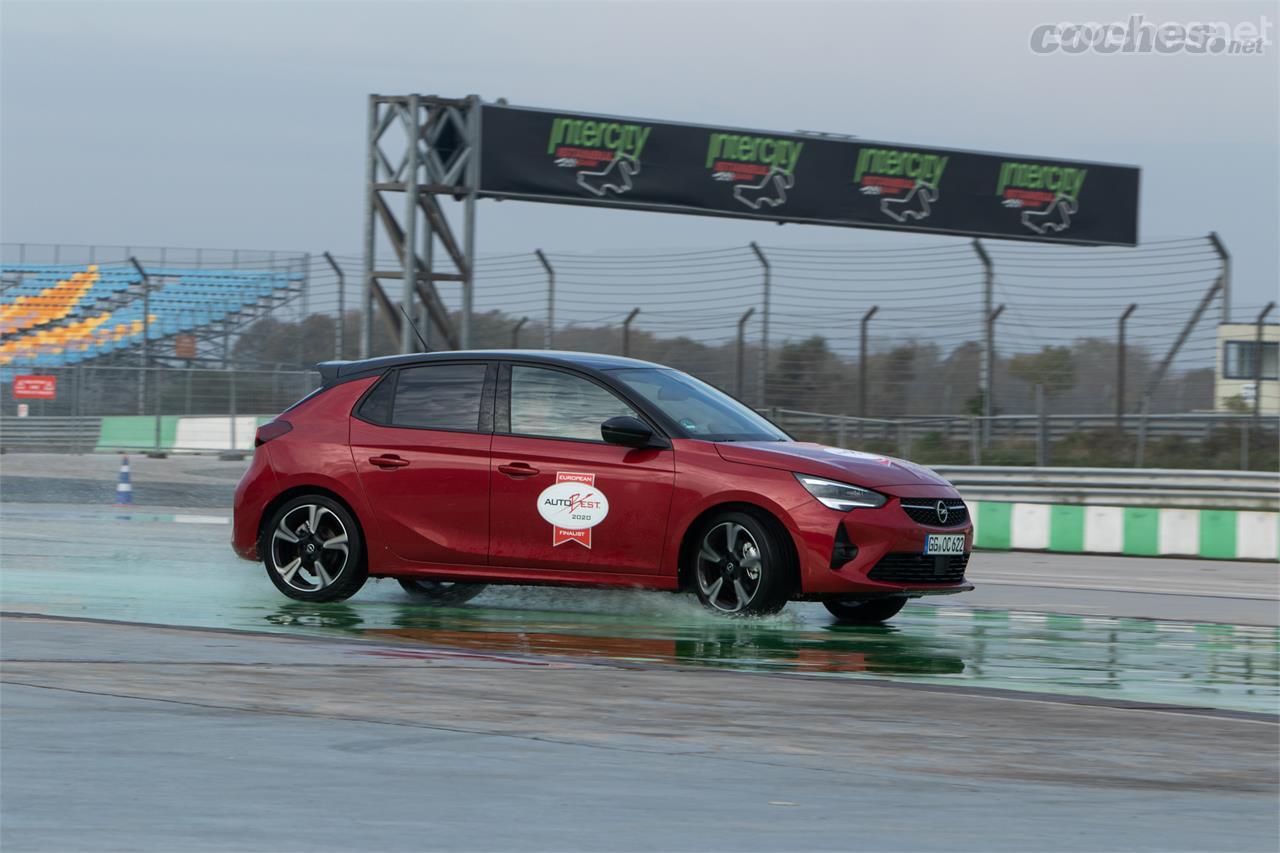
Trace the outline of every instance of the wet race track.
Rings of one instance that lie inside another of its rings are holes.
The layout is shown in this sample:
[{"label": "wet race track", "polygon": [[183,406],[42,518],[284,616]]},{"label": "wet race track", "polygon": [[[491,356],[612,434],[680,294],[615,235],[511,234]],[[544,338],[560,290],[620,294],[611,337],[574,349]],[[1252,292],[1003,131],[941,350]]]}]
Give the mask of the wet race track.
[{"label": "wet race track", "polygon": [[435,608],[412,602],[393,581],[372,581],[352,599],[342,604],[311,604],[284,599],[268,582],[261,567],[236,559],[229,550],[226,517],[205,512],[8,507],[4,511],[4,611],[154,624],[359,637],[507,654],[520,653],[643,664],[701,666],[750,671],[790,672],[839,678],[878,677],[1244,711],[1274,712],[1280,699],[1280,630],[1274,627],[1074,615],[965,607],[964,596],[912,604],[884,627],[849,627],[836,624],[819,604],[793,603],[777,617],[732,620],[705,612],[692,597],[652,592],[493,587],[463,608]]},{"label": "wet race track", "polygon": [[[2,506],[4,567],[0,603],[6,614],[6,713],[29,721],[28,739],[61,741],[48,692],[64,690],[90,704],[74,712],[113,726],[121,718],[95,701],[158,701],[224,709],[270,709],[269,714],[331,715],[378,725],[425,725],[456,717],[463,731],[607,748],[626,776],[614,782],[599,765],[591,779],[624,800],[638,791],[661,799],[668,773],[695,773],[668,794],[682,800],[721,783],[763,808],[812,804],[830,795],[825,774],[853,771],[881,780],[887,807],[912,773],[944,774],[928,797],[966,814],[901,840],[903,849],[1023,849],[1038,845],[1035,826],[1074,824],[1076,809],[1101,808],[1100,824],[1042,845],[1044,849],[1101,849],[1118,837],[1131,849],[1275,849],[1274,715],[1280,702],[1280,634],[1273,619],[1239,623],[1053,610],[1059,590],[1020,588],[1020,601],[1044,600],[1044,607],[991,607],[975,594],[911,604],[885,628],[839,627],[819,604],[794,603],[775,618],[730,620],[707,613],[691,597],[649,592],[493,587],[464,608],[433,608],[410,601],[393,581],[371,582],[346,604],[315,605],[285,600],[260,568],[231,555],[227,517],[219,511],[7,503]],[[739,758],[819,774],[782,784],[784,771],[689,771],[687,754],[722,754],[726,732],[670,733],[671,715],[636,718],[639,685],[720,712],[746,701],[839,708],[827,738],[761,727]],[[812,814],[771,815],[760,830],[749,819],[733,842],[738,849],[828,849],[841,847],[849,829],[832,822],[817,832]],[[351,845],[397,849],[412,845],[394,822],[353,836],[299,834],[261,817],[261,831],[218,846],[280,849]],[[717,847],[723,836],[679,819],[634,846],[584,817],[582,847]],[[497,826],[479,837],[440,835],[439,847],[562,849],[563,835],[510,835]],[[333,667],[333,678],[358,679],[359,698],[337,680],[319,698],[314,685],[288,695],[303,666]],[[682,745],[670,768],[637,764],[628,752],[659,753],[676,734]],[[465,774],[477,759],[470,747],[421,759],[437,769],[459,760]],[[218,667],[253,666],[253,679],[196,672],[215,647]],[[1231,834],[1194,834],[1225,810],[1235,812]],[[857,822],[881,846],[894,846],[895,827]],[[564,757],[523,756],[527,773],[541,774]],[[184,736],[171,748],[148,729],[146,749],[199,750]],[[385,759],[361,755],[371,780],[390,772]],[[879,756],[867,754],[905,736],[911,748]],[[192,847],[187,830],[173,829],[166,842]],[[134,624],[127,644],[119,632],[95,621]],[[115,840],[127,848],[140,840],[122,828]],[[419,784],[422,764],[398,770]],[[86,841],[75,834],[60,837],[69,850]],[[1009,784],[1001,806],[985,796]],[[1005,806],[1029,797],[1017,818]],[[1035,713],[1009,709],[1020,696]],[[5,730],[7,754],[13,755],[13,725]],[[216,762],[216,757],[193,753],[188,762]],[[928,741],[903,732],[919,725]],[[50,757],[31,756],[47,772]],[[991,821],[1009,825],[992,837]],[[50,791],[68,783],[51,775]]]}]

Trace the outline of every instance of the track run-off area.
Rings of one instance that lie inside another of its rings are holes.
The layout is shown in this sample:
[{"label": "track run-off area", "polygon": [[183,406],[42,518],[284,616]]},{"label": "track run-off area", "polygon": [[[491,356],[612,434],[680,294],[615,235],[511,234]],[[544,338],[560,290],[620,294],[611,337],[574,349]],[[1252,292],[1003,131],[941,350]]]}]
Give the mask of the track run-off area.
[{"label": "track run-off area", "polygon": [[[869,848],[921,850],[1116,849],[1274,850],[1280,644],[1276,564],[978,552],[970,564],[975,593],[913,602],[885,627],[840,627],[818,603],[793,603],[773,618],[729,619],[704,611],[691,596],[643,591],[492,587],[465,607],[435,608],[411,601],[393,581],[372,581],[347,603],[318,605],[285,600],[260,567],[232,556],[228,512],[207,506],[111,506],[12,501],[0,504],[5,762],[25,784],[3,786],[5,849],[201,849],[849,849],[852,832]],[[303,788],[314,802],[345,802],[304,819],[268,805],[282,789],[296,806]]]}]

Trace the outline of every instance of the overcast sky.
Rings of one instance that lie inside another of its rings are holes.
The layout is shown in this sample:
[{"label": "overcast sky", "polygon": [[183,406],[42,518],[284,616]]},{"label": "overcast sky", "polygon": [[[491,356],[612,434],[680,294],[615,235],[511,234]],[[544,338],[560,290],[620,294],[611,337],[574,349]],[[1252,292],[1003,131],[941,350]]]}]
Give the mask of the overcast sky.
[{"label": "overcast sky", "polygon": [[[784,130],[825,130],[889,141],[1135,164],[1143,168],[1140,232],[1143,241],[1218,231],[1235,257],[1236,304],[1256,304],[1277,296],[1278,164],[1278,43],[1260,56],[1037,56],[1028,49],[1029,32],[1040,22],[1117,20],[1139,11],[1154,21],[1260,21],[1280,22],[1278,3],[872,2],[402,2],[4,2],[0,4],[0,182],[0,227],[5,241],[226,247],[353,252],[360,246],[366,94],[414,92],[506,98],[516,104]],[[950,239],[690,217],[486,202],[480,206],[479,252],[735,246],[754,239],[776,244],[865,246]]]}]

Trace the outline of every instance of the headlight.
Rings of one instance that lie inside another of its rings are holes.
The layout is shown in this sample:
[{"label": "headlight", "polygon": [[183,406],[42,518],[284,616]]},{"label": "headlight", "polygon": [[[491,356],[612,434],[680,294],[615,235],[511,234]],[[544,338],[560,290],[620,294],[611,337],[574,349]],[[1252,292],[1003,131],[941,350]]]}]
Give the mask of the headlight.
[{"label": "headlight", "polygon": [[804,486],[806,490],[827,507],[841,511],[846,511],[859,507],[878,508],[886,502],[886,497],[879,493],[847,484],[807,475],[795,474],[797,480]]}]

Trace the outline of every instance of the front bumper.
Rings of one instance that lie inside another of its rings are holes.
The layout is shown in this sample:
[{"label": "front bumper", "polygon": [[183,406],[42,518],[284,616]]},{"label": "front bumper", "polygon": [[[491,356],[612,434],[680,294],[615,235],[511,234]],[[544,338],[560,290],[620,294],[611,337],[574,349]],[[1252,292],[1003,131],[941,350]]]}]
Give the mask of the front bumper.
[{"label": "front bumper", "polygon": [[[798,528],[802,594],[807,597],[834,594],[857,594],[869,597],[889,595],[923,596],[964,592],[974,587],[964,579],[964,564],[957,570],[950,558],[924,557],[926,537],[932,534],[964,534],[965,563],[972,549],[973,529],[971,521],[948,527],[923,525],[915,521],[903,510],[899,497],[891,496],[884,506],[875,509],[859,508],[843,514],[832,511],[816,501],[793,510],[792,516]],[[939,495],[954,500],[956,495]]]}]

